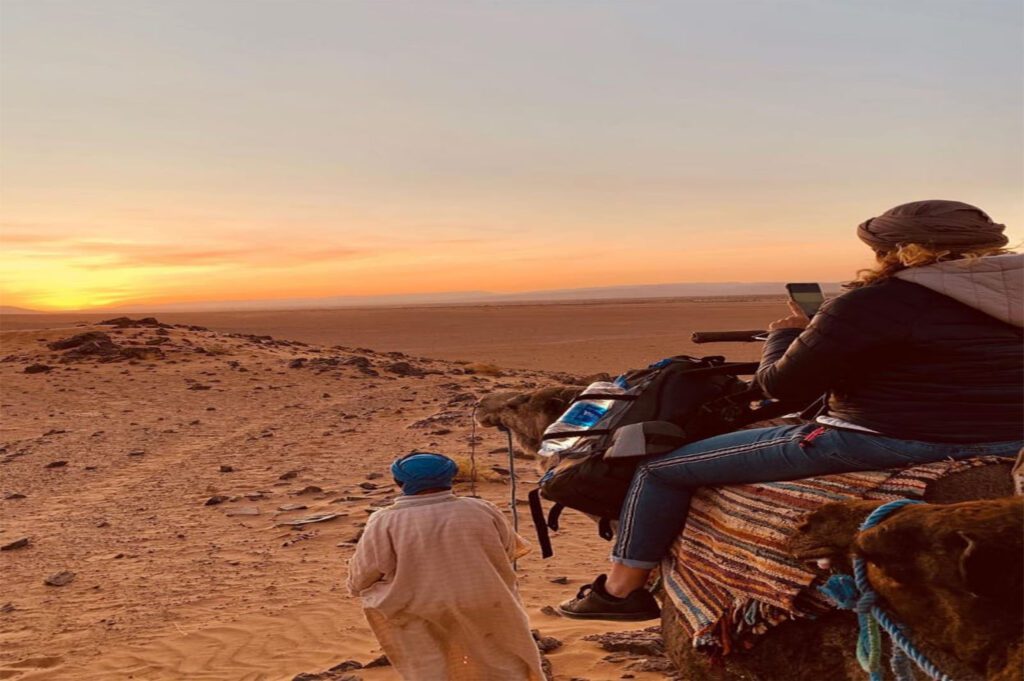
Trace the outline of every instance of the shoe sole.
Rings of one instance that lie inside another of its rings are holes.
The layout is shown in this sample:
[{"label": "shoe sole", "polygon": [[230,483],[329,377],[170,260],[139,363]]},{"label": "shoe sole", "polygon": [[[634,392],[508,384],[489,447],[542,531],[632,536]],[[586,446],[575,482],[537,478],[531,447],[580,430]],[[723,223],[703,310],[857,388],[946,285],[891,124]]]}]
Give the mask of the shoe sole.
[{"label": "shoe sole", "polygon": [[647,621],[657,619],[661,617],[660,612],[656,614],[648,614],[634,613],[630,614],[622,613],[578,613],[565,610],[559,607],[558,612],[565,617],[573,619],[603,620],[610,621]]}]

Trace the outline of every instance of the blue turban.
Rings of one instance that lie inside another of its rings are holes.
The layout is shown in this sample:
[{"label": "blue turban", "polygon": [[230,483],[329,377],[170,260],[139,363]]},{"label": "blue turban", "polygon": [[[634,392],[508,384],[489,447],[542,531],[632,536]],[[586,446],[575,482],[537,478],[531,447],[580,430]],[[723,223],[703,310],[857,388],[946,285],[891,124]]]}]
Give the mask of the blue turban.
[{"label": "blue turban", "polygon": [[458,471],[458,466],[454,461],[444,455],[433,453],[414,453],[398,459],[391,465],[391,472],[395,480],[401,487],[404,495],[413,495],[428,489],[450,489],[454,478]]}]

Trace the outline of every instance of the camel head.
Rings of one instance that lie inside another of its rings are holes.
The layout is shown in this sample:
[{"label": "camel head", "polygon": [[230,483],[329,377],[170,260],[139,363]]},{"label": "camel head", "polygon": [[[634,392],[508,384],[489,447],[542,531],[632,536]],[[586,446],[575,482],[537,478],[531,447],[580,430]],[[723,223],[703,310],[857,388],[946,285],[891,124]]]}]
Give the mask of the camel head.
[{"label": "camel head", "polygon": [[857,527],[880,502],[856,501],[828,504],[809,515],[792,540],[791,551],[798,560],[831,559],[840,561],[852,553],[865,559],[869,580],[895,617],[910,627],[916,638],[992,679],[1002,678],[1008,669],[1017,667],[1024,642],[1024,615],[1021,604],[1024,599],[1024,497],[1011,497],[944,505],[920,504],[899,509],[875,527],[860,533]]},{"label": "camel head", "polygon": [[521,447],[532,454],[536,455],[541,443],[541,438],[546,428],[562,414],[576,396],[583,390],[583,386],[557,386],[524,393],[509,392],[492,394],[483,398],[477,406],[476,417],[478,424],[484,427],[503,427],[510,430]]}]

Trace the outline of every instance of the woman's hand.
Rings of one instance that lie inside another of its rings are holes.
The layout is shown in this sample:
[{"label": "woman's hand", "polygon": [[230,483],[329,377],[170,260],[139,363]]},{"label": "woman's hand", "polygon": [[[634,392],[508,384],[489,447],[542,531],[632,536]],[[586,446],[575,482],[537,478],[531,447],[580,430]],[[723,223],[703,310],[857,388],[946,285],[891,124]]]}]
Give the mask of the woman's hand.
[{"label": "woman's hand", "polygon": [[791,299],[788,303],[791,314],[788,316],[771,323],[768,328],[769,332],[784,329],[797,329],[801,330],[806,329],[810,321],[806,314]]}]

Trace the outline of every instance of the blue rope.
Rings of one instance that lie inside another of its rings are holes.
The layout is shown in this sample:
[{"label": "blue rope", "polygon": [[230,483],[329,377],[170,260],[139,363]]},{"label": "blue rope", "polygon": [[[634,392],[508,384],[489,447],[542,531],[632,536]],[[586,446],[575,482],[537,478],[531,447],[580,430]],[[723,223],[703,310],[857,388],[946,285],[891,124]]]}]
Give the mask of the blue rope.
[{"label": "blue rope", "polygon": [[[890,666],[897,681],[913,681],[911,661],[931,679],[938,681],[953,681],[917,649],[906,634],[905,629],[877,605],[878,595],[869,584],[865,561],[856,554],[853,558],[853,575],[836,574],[832,576],[818,589],[840,609],[852,610],[857,613],[859,625],[857,648],[857,660],[872,681],[883,681],[880,629],[887,633],[893,644]],[[875,509],[861,525],[859,531],[863,532],[876,526],[893,512],[907,505],[921,503],[916,500],[903,499],[887,503]]]}]

